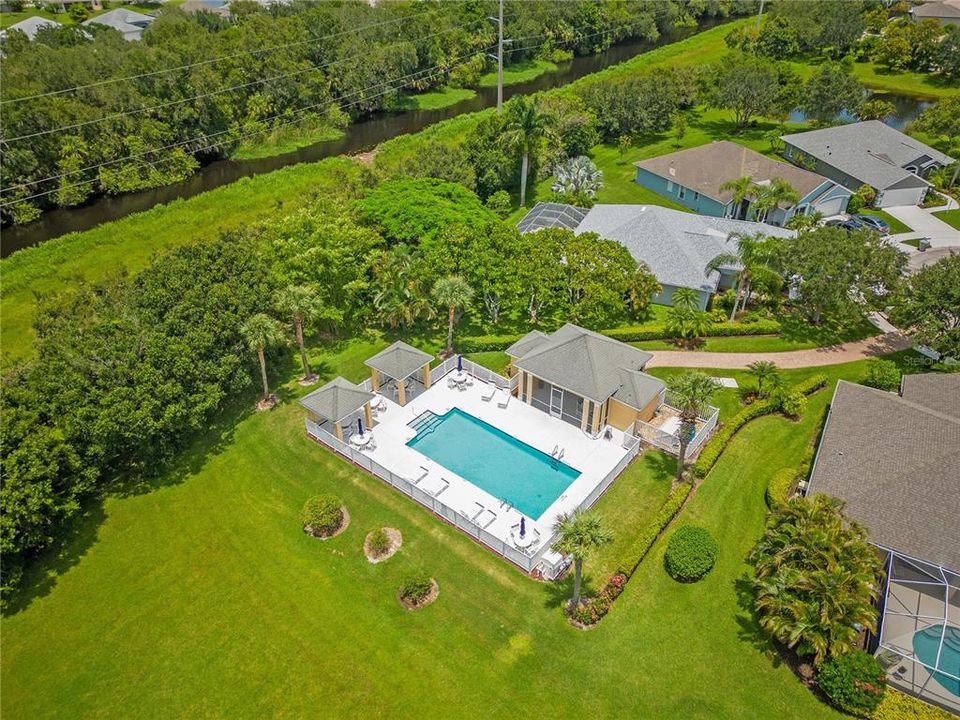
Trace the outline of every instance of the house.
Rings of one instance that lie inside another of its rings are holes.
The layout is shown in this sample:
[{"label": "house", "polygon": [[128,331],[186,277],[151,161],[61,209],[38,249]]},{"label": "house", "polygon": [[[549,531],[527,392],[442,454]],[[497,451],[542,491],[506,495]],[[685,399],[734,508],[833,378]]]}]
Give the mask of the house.
[{"label": "house", "polygon": [[708,272],[705,266],[716,257],[736,250],[730,234],[751,234],[759,232],[780,237],[792,237],[793,231],[761,223],[698,215],[657,206],[606,204],[596,205],[589,210],[556,203],[539,203],[517,224],[521,232],[533,232],[544,227],[565,227],[577,233],[594,232],[606,239],[617,241],[629,250],[634,259],[647,264],[662,286],[662,292],[652,298],[653,303],[671,305],[673,292],[680,287],[693,289],[698,294],[700,308],[705,310],[712,294],[735,286],[738,269],[733,267]]},{"label": "house", "polygon": [[650,421],[664,402],[667,387],[661,380],[642,372],[651,355],[616,340],[568,323],[550,335],[534,330],[509,347],[505,352],[511,359],[511,367],[519,373],[518,398],[595,436],[607,424],[621,430],[629,429],[637,420]]},{"label": "house", "polygon": [[922,201],[929,185],[925,178],[930,172],[956,162],[953,158],[876,120],[870,120],[783,136],[786,157],[799,164],[808,167],[854,191],[864,184],[877,190],[876,207],[915,205]]},{"label": "house", "polygon": [[11,31],[19,31],[24,33],[30,41],[34,40],[38,32],[45,28],[55,28],[64,27],[62,24],[52,20],[38,16],[32,16],[26,19],[12,25],[4,31],[0,33],[0,37],[6,37],[6,34]]},{"label": "house", "polygon": [[887,670],[891,684],[955,712],[960,709],[960,449],[960,374],[905,375],[898,394],[840,381],[835,390],[806,493],[824,493],[844,500],[847,514],[866,526],[869,539],[887,563],[882,593],[880,626],[868,645]]},{"label": "house", "polygon": [[84,21],[83,25],[89,26],[95,24],[114,28],[128,41],[136,41],[141,39],[143,31],[154,21],[154,17],[123,8],[117,8]]},{"label": "house", "polygon": [[953,24],[960,26],[960,0],[938,0],[940,1],[929,2],[913,7],[909,10],[909,14],[914,21],[919,22],[926,20],[936,20],[942,26]]},{"label": "house", "polygon": [[718,217],[744,219],[755,218],[748,200],[740,203],[734,202],[732,190],[722,188],[727,183],[749,176],[761,188],[775,178],[783,179],[790,184],[800,197],[797,203],[772,210],[765,220],[771,224],[784,225],[793,215],[819,212],[826,216],[842,213],[852,192],[836,182],[820,175],[773,159],[731,141],[719,141],[634,163],[636,170],[635,182],[700,214]]}]

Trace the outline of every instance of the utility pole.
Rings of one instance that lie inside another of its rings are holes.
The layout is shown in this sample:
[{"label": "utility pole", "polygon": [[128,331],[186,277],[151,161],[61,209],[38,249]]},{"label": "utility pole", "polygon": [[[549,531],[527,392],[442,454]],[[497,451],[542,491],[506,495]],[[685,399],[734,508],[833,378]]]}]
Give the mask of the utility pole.
[{"label": "utility pole", "polygon": [[499,0],[499,10],[498,17],[489,17],[488,19],[498,24],[498,50],[495,56],[491,55],[497,62],[497,113],[502,115],[503,99],[503,48],[504,44],[503,29],[503,20],[504,0]]},{"label": "utility pole", "polygon": [[760,4],[756,22],[756,27],[759,31],[761,20],[762,14],[763,12],[764,0],[760,0]]}]

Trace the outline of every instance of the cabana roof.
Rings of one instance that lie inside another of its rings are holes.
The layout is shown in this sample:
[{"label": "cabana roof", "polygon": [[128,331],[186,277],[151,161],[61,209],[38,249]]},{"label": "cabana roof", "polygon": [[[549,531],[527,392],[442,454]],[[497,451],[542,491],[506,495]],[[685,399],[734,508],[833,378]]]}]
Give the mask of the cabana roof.
[{"label": "cabana roof", "polygon": [[301,406],[321,417],[333,422],[337,422],[364,407],[366,403],[373,399],[373,394],[341,377],[337,377],[320,388],[308,394],[300,400]]},{"label": "cabana roof", "polygon": [[433,358],[430,354],[420,350],[402,341],[397,341],[364,362],[367,366],[378,371],[383,375],[394,380],[403,381],[431,362]]}]

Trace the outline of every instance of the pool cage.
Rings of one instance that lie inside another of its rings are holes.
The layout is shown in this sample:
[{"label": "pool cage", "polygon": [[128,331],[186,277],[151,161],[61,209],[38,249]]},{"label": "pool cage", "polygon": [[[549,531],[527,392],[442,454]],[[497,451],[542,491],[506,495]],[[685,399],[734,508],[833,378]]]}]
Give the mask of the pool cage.
[{"label": "pool cage", "polygon": [[887,673],[892,686],[956,713],[960,713],[960,575],[937,565],[921,561],[893,551],[887,551],[886,566],[886,587],[882,597],[881,620],[878,635],[874,640],[875,654]]}]

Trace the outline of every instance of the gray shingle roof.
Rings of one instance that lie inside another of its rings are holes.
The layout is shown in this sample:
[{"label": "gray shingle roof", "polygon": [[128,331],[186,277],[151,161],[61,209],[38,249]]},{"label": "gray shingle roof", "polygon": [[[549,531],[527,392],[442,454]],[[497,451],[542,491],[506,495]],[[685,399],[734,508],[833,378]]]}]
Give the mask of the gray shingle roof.
[{"label": "gray shingle roof", "polygon": [[728,203],[733,197],[733,191],[720,189],[723,184],[748,175],[758,184],[778,177],[789,182],[802,198],[824,183],[834,184],[829,179],[817,174],[773,159],[731,141],[718,141],[637,162],[635,166],[696,191],[719,202]]},{"label": "gray shingle roof", "polygon": [[587,213],[586,209],[566,204],[558,203],[539,202],[521,219],[517,226],[520,232],[524,233],[546,228],[560,228],[575,229]]},{"label": "gray shingle roof", "polygon": [[5,35],[6,32],[16,30],[22,32],[32,41],[40,30],[49,27],[63,27],[63,25],[53,20],[37,16],[32,16],[12,25],[0,35]]},{"label": "gray shingle roof", "polygon": [[327,384],[303,397],[300,401],[300,405],[323,418],[336,422],[346,417],[360,409],[375,396],[371,393],[341,377],[336,377]]},{"label": "gray shingle roof", "polygon": [[[528,347],[521,356],[515,356],[514,365],[544,380],[591,400],[603,402],[612,396],[636,408],[636,398],[649,396],[650,383],[664,384],[651,376],[639,380],[633,376],[643,369],[652,355],[612,339],[569,323]],[[530,338],[530,334],[510,348],[515,353],[517,345]],[[625,390],[625,380],[629,381]]]},{"label": "gray shingle roof", "polygon": [[728,240],[731,233],[749,234],[758,232],[779,237],[793,237],[793,231],[766,224],[698,215],[656,206],[628,205],[595,205],[577,228],[577,232],[597,232],[601,237],[619,242],[626,247],[634,258],[647,264],[661,283],[711,292],[715,291],[720,277],[716,271],[706,273],[706,265],[719,254],[732,252],[736,248]]},{"label": "gray shingle roof", "polygon": [[904,399],[960,420],[960,374],[925,373],[921,374],[903,375],[901,389],[901,395]]},{"label": "gray shingle roof", "polygon": [[550,340],[549,336],[538,330],[533,330],[511,345],[505,350],[505,354],[514,358],[521,357],[533,349]]},{"label": "gray shingle roof", "polygon": [[114,28],[118,31],[128,40],[138,40],[141,36],[144,29],[154,21],[154,17],[124,8],[116,8],[107,12],[84,21],[82,25],[89,25],[96,24]]},{"label": "gray shingle roof", "polygon": [[621,370],[621,377],[622,383],[621,388],[613,395],[619,402],[639,410],[644,409],[654,397],[660,394],[666,387],[664,382],[644,372]]},{"label": "gray shingle roof", "polygon": [[433,359],[431,355],[412,346],[402,341],[397,341],[364,362],[367,366],[377,370],[384,375],[395,380],[404,380],[412,375],[425,365],[429,364]]},{"label": "gray shingle roof", "polygon": [[[871,542],[956,571],[960,569],[960,523],[958,519],[958,499],[960,495],[960,418],[948,415],[891,393],[840,381],[837,386],[819,448],[808,493],[825,493],[846,500],[848,514],[866,524]],[[960,374],[943,376],[941,390],[960,398]]]},{"label": "gray shingle roof", "polygon": [[901,187],[919,187],[927,185],[926,181],[903,169],[925,155],[944,165],[953,162],[951,157],[892,128],[880,121],[871,120],[782,136],[783,141],[832,166],[861,182],[882,190],[899,183]]}]

